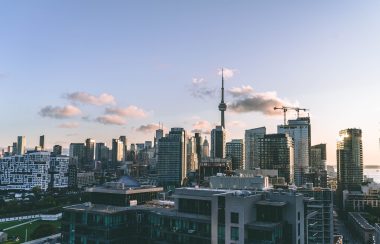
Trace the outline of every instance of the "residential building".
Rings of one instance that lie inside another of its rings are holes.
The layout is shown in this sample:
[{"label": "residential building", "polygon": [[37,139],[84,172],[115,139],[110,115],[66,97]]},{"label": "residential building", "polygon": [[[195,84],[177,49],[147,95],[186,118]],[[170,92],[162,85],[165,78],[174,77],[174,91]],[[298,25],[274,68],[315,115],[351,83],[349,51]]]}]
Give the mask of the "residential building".
[{"label": "residential building", "polygon": [[84,167],[85,157],[85,144],[83,143],[71,143],[70,146],[69,150],[69,154],[71,162],[81,169]]},{"label": "residential building", "polygon": [[202,153],[201,158],[199,158],[200,161],[202,157],[203,158],[211,157],[210,156],[210,150],[209,143],[206,137],[205,139],[202,146]]},{"label": "residential building", "polygon": [[245,158],[244,149],[244,143],[242,139],[233,139],[232,141],[227,143],[226,146],[226,157],[230,157],[232,162],[232,170],[243,169],[244,169]]},{"label": "residential building", "polygon": [[293,139],[294,145],[294,182],[296,186],[301,186],[305,183],[304,178],[304,174],[309,172],[310,151],[311,147],[311,132],[310,117],[300,117],[294,120],[289,120],[287,125],[279,125],[277,129],[277,133],[287,134]]},{"label": "residential building", "polygon": [[123,157],[124,145],[122,141],[118,139],[112,139],[112,162],[114,166],[118,165],[119,163],[123,161]]},{"label": "residential building", "polygon": [[259,146],[258,142],[259,138],[263,138],[266,133],[266,129],[265,127],[261,127],[259,128],[251,129],[245,131],[245,164],[244,168],[248,170],[252,170],[256,168],[259,168],[260,159],[259,154]]},{"label": "residential building", "polygon": [[94,167],[95,151],[95,140],[88,138],[85,142],[85,168],[87,169],[91,169],[91,171]]},{"label": "residential building", "polygon": [[327,153],[326,152],[326,144],[319,144],[311,147],[310,162],[310,171],[312,172],[316,172],[319,170],[325,170],[326,168]]},{"label": "residential building", "polygon": [[50,159],[50,166],[49,170],[50,180],[50,187],[53,188],[67,188],[69,179],[68,172],[69,161],[70,161],[68,156],[56,155],[58,156],[51,156]]},{"label": "residential building", "polygon": [[225,129],[221,126],[216,126],[216,128],[211,131],[211,152],[210,154],[212,158],[224,158],[225,156],[225,146],[226,136]]},{"label": "residential building", "polygon": [[17,145],[17,155],[23,155],[26,151],[26,140],[25,136],[18,136]]},{"label": "residential building", "polygon": [[160,139],[158,143],[158,156],[157,163],[156,167],[158,176],[158,180],[161,185],[166,187],[173,186],[177,187],[182,185],[183,181],[186,176],[187,168],[186,155],[187,157],[186,146],[186,131],[182,128],[172,128],[168,135]]},{"label": "residential building", "polygon": [[62,146],[58,145],[54,145],[53,148],[53,154],[56,155],[62,155]]},{"label": "residential building", "polygon": [[274,169],[278,170],[278,177],[284,177],[287,183],[290,184],[294,182],[294,146],[292,138],[286,134],[268,134],[261,138],[258,139],[259,149],[259,157],[260,161],[259,165],[261,169]]},{"label": "residential building", "polygon": [[205,180],[207,181],[210,176],[215,176],[219,173],[223,174],[227,172],[227,171],[231,171],[232,166],[232,162],[230,158],[203,158],[200,163],[200,178],[202,181]]},{"label": "residential building", "polygon": [[39,147],[42,149],[40,150],[45,150],[45,136],[43,135],[41,135],[39,139]]}]

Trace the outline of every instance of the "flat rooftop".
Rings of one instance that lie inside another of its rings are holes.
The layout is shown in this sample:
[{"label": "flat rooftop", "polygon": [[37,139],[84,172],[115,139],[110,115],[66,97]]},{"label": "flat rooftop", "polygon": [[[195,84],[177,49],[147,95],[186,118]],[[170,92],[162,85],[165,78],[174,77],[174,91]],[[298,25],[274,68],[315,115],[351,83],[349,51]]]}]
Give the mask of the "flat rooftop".
[{"label": "flat rooftop", "polygon": [[78,204],[70,206],[64,207],[64,209],[82,212],[92,212],[101,213],[112,214],[121,212],[125,211],[129,209],[128,207],[124,207],[114,206],[99,204],[84,203],[82,204]]},{"label": "flat rooftop", "polygon": [[118,188],[103,186],[97,186],[99,187],[95,187],[87,188],[87,192],[105,193],[114,194],[126,194],[124,195],[132,194],[150,192],[162,192],[164,188],[160,187],[143,187],[145,186],[140,187],[132,188],[134,187],[128,188]]},{"label": "flat rooftop", "polygon": [[277,207],[281,207],[286,206],[286,202],[278,201],[273,201],[261,200],[263,201],[259,201],[255,204],[257,205],[268,206]]}]

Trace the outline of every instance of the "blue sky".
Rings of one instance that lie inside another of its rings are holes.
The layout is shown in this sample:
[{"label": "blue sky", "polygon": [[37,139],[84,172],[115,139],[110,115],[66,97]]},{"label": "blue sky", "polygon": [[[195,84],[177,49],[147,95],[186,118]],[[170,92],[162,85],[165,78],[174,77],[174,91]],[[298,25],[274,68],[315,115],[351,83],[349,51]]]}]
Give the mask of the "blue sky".
[{"label": "blue sky", "polygon": [[[38,135],[45,134],[49,145],[83,141],[88,137],[107,142],[120,135],[126,135],[131,143],[152,139],[154,134],[150,130],[138,131],[139,127],[163,122],[165,127],[181,126],[190,131],[194,129],[206,130],[219,122],[218,102],[220,79],[217,70],[224,66],[231,75],[226,79],[227,103],[235,103],[247,96],[299,105],[311,109],[313,143],[328,142],[328,161],[335,164],[335,145],[339,130],[352,127],[361,128],[364,134],[364,159],[367,164],[378,162],[380,129],[379,109],[380,73],[380,1],[233,1],[229,0],[191,1],[5,1],[0,2],[0,75],[2,112],[0,146],[11,145],[18,135],[26,135],[29,147],[37,145]],[[276,131],[276,125],[282,122],[282,116],[270,115],[262,108],[250,108],[249,112],[233,112],[229,109],[226,116],[229,138],[243,138],[244,130],[266,125],[270,133]],[[54,118],[63,106],[73,106],[81,111],[62,118]],[[51,109],[42,116],[41,110],[47,107]],[[196,96],[208,90],[208,96]],[[113,99],[104,101],[107,96]]]}]

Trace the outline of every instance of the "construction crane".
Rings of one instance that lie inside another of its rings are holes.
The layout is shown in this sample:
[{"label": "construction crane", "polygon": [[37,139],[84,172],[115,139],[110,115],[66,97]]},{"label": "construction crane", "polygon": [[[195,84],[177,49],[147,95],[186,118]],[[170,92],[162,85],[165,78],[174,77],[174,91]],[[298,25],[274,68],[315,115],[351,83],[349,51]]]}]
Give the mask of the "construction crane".
[{"label": "construction crane", "polygon": [[288,110],[293,110],[297,112],[297,118],[299,118],[299,112],[302,111],[307,111],[309,110],[305,108],[293,107],[281,106],[283,107],[274,107],[274,110],[283,110],[284,116],[284,125],[288,124],[286,122],[286,114]]}]

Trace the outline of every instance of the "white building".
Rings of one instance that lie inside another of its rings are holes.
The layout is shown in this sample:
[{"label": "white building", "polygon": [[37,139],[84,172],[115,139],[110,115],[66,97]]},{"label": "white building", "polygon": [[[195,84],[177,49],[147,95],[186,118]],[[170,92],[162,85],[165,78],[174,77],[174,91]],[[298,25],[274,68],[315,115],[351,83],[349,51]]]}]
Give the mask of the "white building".
[{"label": "white building", "polygon": [[43,151],[39,151],[37,152],[29,152],[23,156],[19,155],[7,157],[0,159],[0,190],[30,190],[36,187],[40,187],[41,190],[47,190],[53,178],[53,186],[61,188],[63,187],[67,187],[68,178],[67,177],[67,169],[70,158],[61,156],[55,157],[51,157],[49,152]]},{"label": "white building", "polygon": [[278,133],[287,134],[293,138],[294,144],[294,181],[297,186],[301,186],[304,182],[303,175],[309,171],[309,157],[311,145],[311,136],[310,117],[301,117],[294,120],[289,120],[287,125],[279,125],[277,129]]}]

